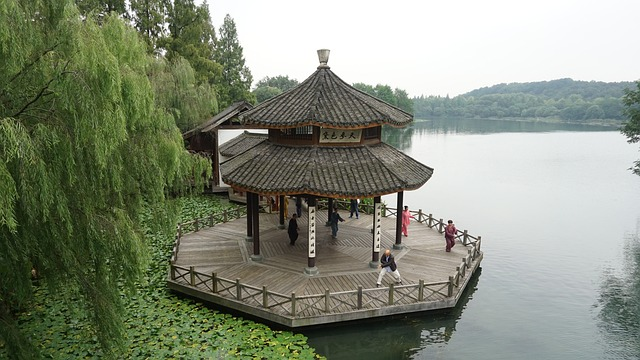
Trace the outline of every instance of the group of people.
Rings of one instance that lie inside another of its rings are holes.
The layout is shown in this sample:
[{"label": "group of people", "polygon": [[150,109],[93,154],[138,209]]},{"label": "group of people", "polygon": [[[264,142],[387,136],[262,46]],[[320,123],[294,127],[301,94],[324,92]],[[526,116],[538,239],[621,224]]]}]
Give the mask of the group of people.
[{"label": "group of people", "polygon": [[[395,259],[391,253],[390,249],[386,249],[381,258],[379,267],[380,271],[376,284],[379,287],[385,274],[389,272],[397,284],[402,284],[402,280],[396,264]],[[299,228],[296,220],[301,216],[301,198],[297,196],[296,205],[296,213],[292,214],[288,228],[288,233],[290,241],[290,245],[294,245],[298,237]],[[454,247],[457,230],[452,220],[448,220],[447,224],[444,230],[446,246],[444,251],[450,252],[452,247]],[[331,227],[331,235],[333,239],[337,239],[338,224],[345,221],[340,215],[335,205],[329,219],[329,223]],[[401,215],[402,219],[402,234],[408,238],[408,229],[411,219],[416,219],[409,211],[408,206],[405,205]],[[357,219],[359,218],[358,203],[354,198],[350,203],[350,219],[355,214]]]}]

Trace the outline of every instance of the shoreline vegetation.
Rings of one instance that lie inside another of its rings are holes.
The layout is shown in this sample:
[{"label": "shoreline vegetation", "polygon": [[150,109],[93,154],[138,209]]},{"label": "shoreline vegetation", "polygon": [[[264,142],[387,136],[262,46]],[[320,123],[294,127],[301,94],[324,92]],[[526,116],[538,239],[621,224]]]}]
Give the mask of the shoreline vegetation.
[{"label": "shoreline vegetation", "polygon": [[421,117],[420,118],[414,117],[414,122],[427,122],[436,120],[457,119],[488,121],[496,121],[519,122],[536,123],[559,124],[594,126],[600,126],[616,128],[621,128],[624,124],[624,120],[610,119],[595,119],[587,121],[567,121],[557,118],[500,118],[494,117],[484,118],[476,117],[472,118],[441,116],[432,116],[427,118]]},{"label": "shoreline vegetation", "polygon": [[[118,358],[133,358],[156,359],[160,358],[215,359],[235,358],[260,359],[280,358],[293,359],[324,359],[308,345],[306,336],[288,331],[275,330],[266,325],[218,310],[186,297],[178,296],[170,291],[166,285],[170,256],[175,234],[175,224],[197,217],[203,217],[227,207],[222,198],[211,195],[184,196],[172,201],[180,214],[168,220],[165,229],[146,229],[149,262],[143,278],[137,283],[135,292],[121,291],[125,312],[123,318],[125,334],[124,348],[116,352]],[[34,299],[30,306],[18,314],[18,325],[27,333],[38,336],[30,339],[42,358],[68,358],[99,359],[111,355],[100,347],[90,316],[74,308],[68,300],[75,295],[73,289],[61,288],[52,293],[42,280],[33,280]],[[0,341],[0,358],[8,358],[7,348]],[[149,209],[143,216],[149,220],[155,214]]]}]

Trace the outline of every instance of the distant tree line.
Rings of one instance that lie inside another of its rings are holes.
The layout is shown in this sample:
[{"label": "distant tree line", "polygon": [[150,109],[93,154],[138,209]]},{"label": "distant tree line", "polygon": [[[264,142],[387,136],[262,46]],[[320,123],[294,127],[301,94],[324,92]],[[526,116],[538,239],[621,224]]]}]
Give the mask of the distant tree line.
[{"label": "distant tree line", "polygon": [[618,82],[610,83],[590,81],[575,81],[571,79],[561,79],[557,80],[528,83],[501,84],[474,90],[465,94],[454,97],[428,96],[421,96],[413,99],[414,104],[415,116],[420,118],[439,117],[487,118],[540,119],[552,119],[575,122],[597,120],[624,120],[622,99],[625,89],[633,86],[633,82]]}]

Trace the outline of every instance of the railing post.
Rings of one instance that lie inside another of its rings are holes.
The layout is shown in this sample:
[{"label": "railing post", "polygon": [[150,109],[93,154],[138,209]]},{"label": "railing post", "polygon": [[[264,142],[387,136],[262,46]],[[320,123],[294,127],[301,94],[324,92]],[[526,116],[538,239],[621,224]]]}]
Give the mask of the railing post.
[{"label": "railing post", "polygon": [[362,286],[360,285],[358,286],[357,299],[357,309],[362,309],[362,294],[363,296],[362,290]]},{"label": "railing post", "polygon": [[182,235],[182,224],[178,224],[178,238],[180,239]]},{"label": "railing post", "polygon": [[237,300],[241,301],[242,300],[242,296],[240,280],[241,279],[237,278],[235,284],[236,282],[236,296]]},{"label": "railing post", "polygon": [[170,276],[171,280],[175,280],[175,268],[174,264],[171,264],[170,267]]},{"label": "railing post", "polygon": [[394,303],[394,285],[395,284],[391,283],[389,289],[389,300],[388,305],[393,305]]},{"label": "railing post", "polygon": [[418,222],[422,223],[423,214],[422,209],[419,209],[418,212]]},{"label": "railing post", "polygon": [[228,211],[225,209],[223,212],[223,222],[225,223],[229,221],[228,218]]},{"label": "railing post", "polygon": [[268,298],[267,287],[265,286],[263,286],[263,306],[264,308],[268,308]]},{"label": "railing post", "polygon": [[330,294],[329,289],[325,289],[325,312],[328,313],[330,312]]},{"label": "railing post", "polygon": [[214,271],[212,274],[212,291],[213,293],[217,293],[218,291],[217,287],[218,283],[217,279],[217,275]]},{"label": "railing post", "polygon": [[464,279],[465,273],[466,275],[466,270],[467,266],[466,265],[466,259],[464,258],[462,258],[463,264],[462,268],[459,270],[461,270],[461,274]]},{"label": "railing post", "polygon": [[448,297],[452,297],[453,295],[453,276],[449,276],[448,293]]},{"label": "railing post", "polygon": [[210,214],[209,217],[209,227],[213,227],[214,225],[214,218],[213,214]]},{"label": "railing post", "polygon": [[291,297],[291,315],[295,317],[296,313],[296,299],[295,292],[292,292]]},{"label": "railing post", "polygon": [[419,280],[418,295],[418,301],[421,302],[424,300],[424,280],[420,279],[422,280]]},{"label": "railing post", "polygon": [[462,272],[460,266],[457,266],[456,269],[457,276],[456,277],[456,281],[455,285],[457,286],[459,284],[459,280],[461,276]]},{"label": "railing post", "polygon": [[476,237],[478,238],[477,242],[476,243],[476,251],[479,252],[480,252],[481,240],[481,236]]},{"label": "railing post", "polygon": [[442,218],[439,220],[438,229],[439,233],[443,233],[444,231],[444,226],[443,228],[444,222]]},{"label": "railing post", "polygon": [[194,221],[194,225],[195,229],[194,232],[200,231],[199,230],[199,219],[196,218]]},{"label": "railing post", "polygon": [[428,225],[430,229],[433,225],[433,215],[430,213],[428,216]]},{"label": "railing post", "polygon": [[466,247],[468,240],[468,234],[467,230],[464,230],[463,233],[463,245],[465,245]]},{"label": "railing post", "polygon": [[190,284],[191,286],[195,286],[195,273],[194,266],[190,266],[189,270],[190,272]]}]

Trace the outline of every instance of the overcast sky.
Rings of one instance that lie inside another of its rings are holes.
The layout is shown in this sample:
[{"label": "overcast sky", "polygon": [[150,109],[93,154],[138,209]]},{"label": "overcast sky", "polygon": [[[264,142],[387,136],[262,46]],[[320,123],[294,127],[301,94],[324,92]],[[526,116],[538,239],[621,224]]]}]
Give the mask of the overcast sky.
[{"label": "overcast sky", "polygon": [[640,79],[640,0],[540,0],[536,1],[498,0],[419,0],[415,1],[341,0],[208,0],[214,25],[219,30],[227,13],[234,19],[246,62],[256,82],[266,76],[286,75],[301,82],[315,71],[318,64],[316,49],[326,48],[331,50],[329,65],[334,73],[348,83],[382,84],[408,91],[410,97],[422,95],[458,95],[474,89],[502,83],[543,81],[563,78],[612,82],[617,81],[634,81]]}]

